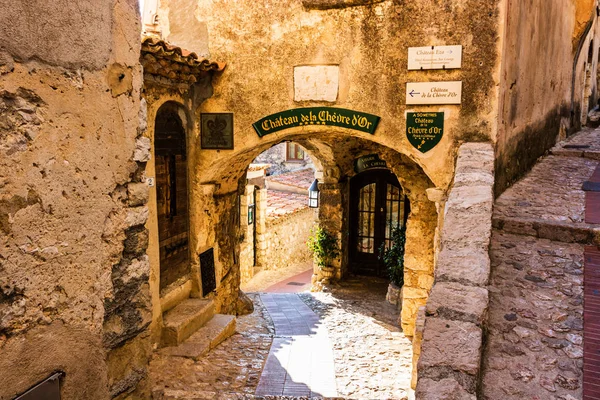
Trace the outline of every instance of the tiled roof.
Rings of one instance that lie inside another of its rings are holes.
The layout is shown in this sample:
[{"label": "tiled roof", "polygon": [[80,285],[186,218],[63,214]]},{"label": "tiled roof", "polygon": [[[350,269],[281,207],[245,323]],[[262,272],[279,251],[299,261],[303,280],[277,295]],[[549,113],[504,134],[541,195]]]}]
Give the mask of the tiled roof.
[{"label": "tiled roof", "polygon": [[275,220],[295,213],[308,208],[308,195],[286,192],[271,190],[267,191],[267,220]]},{"label": "tiled roof", "polygon": [[308,190],[315,178],[314,171],[309,168],[308,169],[304,169],[290,172],[282,174],[269,176],[267,179],[271,181],[275,182],[289,186],[300,188]]},{"label": "tiled roof", "polygon": [[212,62],[206,59],[200,59],[196,54],[158,39],[149,37],[142,40],[141,55],[141,62],[144,68],[144,73],[150,75],[169,79],[174,81],[187,83],[191,84],[197,82],[199,78],[207,75],[212,72],[221,72],[225,67],[225,63]]}]

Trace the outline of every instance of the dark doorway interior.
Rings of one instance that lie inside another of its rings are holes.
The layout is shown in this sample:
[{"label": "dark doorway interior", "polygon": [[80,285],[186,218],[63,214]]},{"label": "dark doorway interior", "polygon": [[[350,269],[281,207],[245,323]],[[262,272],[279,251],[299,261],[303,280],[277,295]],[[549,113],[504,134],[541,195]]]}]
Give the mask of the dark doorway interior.
[{"label": "dark doorway interior", "polygon": [[397,226],[403,226],[406,222],[410,208],[409,203],[395,175],[390,170],[375,170],[364,172],[355,176],[350,183],[350,272],[360,275],[379,276],[383,277],[387,276],[387,272],[382,262],[378,257],[382,246],[389,247],[391,243],[392,229]]},{"label": "dark doorway interior", "polygon": [[168,108],[160,110],[157,115],[155,129],[155,155],[157,198],[157,210],[159,237],[160,259],[160,286],[161,290],[189,273],[188,223],[189,219],[188,214],[187,164],[186,155],[186,137],[182,122],[176,111]]}]

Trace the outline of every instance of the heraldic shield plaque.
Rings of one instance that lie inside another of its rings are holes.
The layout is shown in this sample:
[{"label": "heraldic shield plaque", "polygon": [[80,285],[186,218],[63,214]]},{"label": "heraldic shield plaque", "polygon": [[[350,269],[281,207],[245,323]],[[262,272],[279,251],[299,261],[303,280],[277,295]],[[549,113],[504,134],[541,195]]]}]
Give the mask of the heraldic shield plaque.
[{"label": "heraldic shield plaque", "polygon": [[201,149],[234,149],[233,136],[233,113],[201,113]]},{"label": "heraldic shield plaque", "polygon": [[444,112],[407,112],[407,137],[410,143],[418,150],[423,153],[425,153],[433,148],[439,143],[442,138],[444,129]]}]

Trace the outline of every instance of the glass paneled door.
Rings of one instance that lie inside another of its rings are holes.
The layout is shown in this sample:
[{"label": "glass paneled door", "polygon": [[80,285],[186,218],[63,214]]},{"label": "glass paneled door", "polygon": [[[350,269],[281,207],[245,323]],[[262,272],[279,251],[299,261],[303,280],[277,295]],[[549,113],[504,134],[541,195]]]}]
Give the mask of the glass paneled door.
[{"label": "glass paneled door", "polygon": [[390,246],[393,227],[404,225],[408,216],[409,208],[408,202],[395,175],[387,170],[376,170],[361,173],[351,180],[350,189],[350,269],[352,273],[364,275],[386,276],[386,270],[379,257],[381,250]]}]

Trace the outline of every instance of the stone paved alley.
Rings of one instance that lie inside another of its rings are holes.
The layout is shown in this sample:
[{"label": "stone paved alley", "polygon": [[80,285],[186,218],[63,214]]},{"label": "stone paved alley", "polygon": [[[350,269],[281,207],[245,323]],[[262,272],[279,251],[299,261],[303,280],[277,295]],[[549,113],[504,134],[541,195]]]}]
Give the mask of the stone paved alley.
[{"label": "stone paved alley", "polygon": [[587,129],[559,144],[522,179],[500,196],[495,203],[493,220],[494,228],[492,235],[489,322],[486,348],[483,359],[483,399],[502,399],[574,400],[583,398],[583,323],[584,244],[591,244],[600,227],[586,222],[586,195],[581,187],[599,165],[600,153],[599,130]]},{"label": "stone paved alley", "polygon": [[[398,311],[385,301],[386,281],[373,278],[350,279],[332,287],[329,292],[292,294],[250,294],[256,309],[251,315],[238,317],[236,333],[205,356],[197,360],[156,354],[151,364],[151,375],[154,396],[159,399],[232,399],[275,398],[267,395],[285,394],[308,397],[307,383],[311,376],[301,376],[305,372],[288,363],[287,372],[297,384],[289,386],[289,391],[277,393],[266,391],[269,376],[285,357],[283,349],[293,356],[288,359],[295,361],[296,348],[288,343],[293,335],[299,347],[311,340],[306,334],[314,327],[314,343],[309,346],[313,354],[319,354],[317,350],[321,345],[322,354],[333,358],[323,359],[318,367],[332,379],[319,375],[321,379],[313,381],[312,394],[334,395],[346,399],[406,399],[409,395],[412,353],[410,343],[397,326]],[[277,300],[286,302],[285,313],[271,313],[277,306]],[[290,313],[303,316],[303,320],[283,318]],[[293,321],[290,325],[297,330],[281,330],[287,321]],[[306,358],[298,357],[298,363],[308,362]],[[269,368],[269,359],[275,367]]]}]

